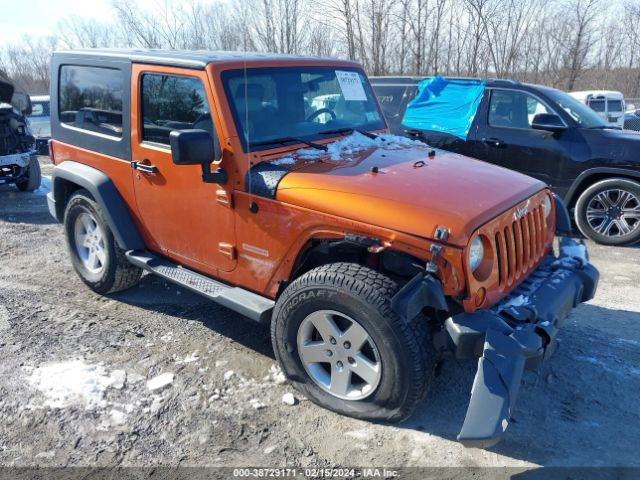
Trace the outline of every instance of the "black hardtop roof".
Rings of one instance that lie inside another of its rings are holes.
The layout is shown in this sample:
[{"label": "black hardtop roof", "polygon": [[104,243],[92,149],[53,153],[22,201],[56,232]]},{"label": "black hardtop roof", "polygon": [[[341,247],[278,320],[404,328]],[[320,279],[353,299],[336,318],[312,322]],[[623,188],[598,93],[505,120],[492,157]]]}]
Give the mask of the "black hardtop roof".
[{"label": "black hardtop roof", "polygon": [[78,49],[76,50],[58,51],[53,54],[59,58],[82,58],[88,60],[116,60],[170,66],[176,66],[200,69],[204,69],[206,65],[213,62],[236,61],[243,61],[278,60],[294,62],[304,60],[327,60],[344,63],[357,63],[333,58],[254,52],[220,51],[194,50],[170,50],[148,49]]}]

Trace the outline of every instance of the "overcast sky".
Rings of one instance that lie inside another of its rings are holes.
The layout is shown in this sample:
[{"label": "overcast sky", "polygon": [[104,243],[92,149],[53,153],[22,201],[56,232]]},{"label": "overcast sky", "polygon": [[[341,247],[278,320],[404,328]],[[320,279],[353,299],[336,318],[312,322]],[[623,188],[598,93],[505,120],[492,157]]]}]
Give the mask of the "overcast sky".
[{"label": "overcast sky", "polygon": [[23,34],[46,35],[54,33],[57,22],[66,17],[72,15],[94,18],[104,21],[109,21],[113,18],[113,14],[110,0],[0,0],[0,44],[18,41]]}]

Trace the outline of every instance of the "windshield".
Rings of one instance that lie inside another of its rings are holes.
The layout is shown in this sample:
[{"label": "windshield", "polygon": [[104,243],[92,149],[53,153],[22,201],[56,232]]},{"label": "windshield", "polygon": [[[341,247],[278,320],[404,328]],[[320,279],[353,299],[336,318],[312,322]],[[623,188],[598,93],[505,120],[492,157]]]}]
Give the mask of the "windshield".
[{"label": "windshield", "polygon": [[608,100],[608,111],[610,112],[621,113],[623,110],[623,102],[620,100]]},{"label": "windshield", "polygon": [[364,74],[358,69],[339,67],[279,67],[275,68],[254,68],[245,70],[231,70],[223,72],[222,77],[224,87],[244,149],[259,150],[281,145],[284,138],[303,139],[309,141],[339,135],[342,128],[366,131],[386,128],[385,124],[370,86]]},{"label": "windshield", "polygon": [[608,128],[608,126],[600,116],[593,110],[569,95],[558,90],[544,89],[547,96],[558,104],[564,111],[576,121],[581,128]]}]

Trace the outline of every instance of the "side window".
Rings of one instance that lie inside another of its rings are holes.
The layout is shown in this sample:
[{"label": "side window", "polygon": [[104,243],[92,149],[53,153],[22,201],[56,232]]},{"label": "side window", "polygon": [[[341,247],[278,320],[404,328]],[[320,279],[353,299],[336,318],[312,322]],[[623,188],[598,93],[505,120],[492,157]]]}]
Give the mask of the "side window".
[{"label": "side window", "polygon": [[61,123],[97,133],[114,137],[122,137],[123,80],[123,76],[121,71],[114,69],[98,67],[63,65],[60,70],[59,93],[59,119]]},{"label": "side window", "polygon": [[532,124],[533,119],[537,114],[552,113],[544,104],[534,97],[522,92],[503,90],[493,90],[491,96],[489,112],[489,122],[490,126],[511,128],[530,129]]},{"label": "side window", "polygon": [[141,86],[142,104],[142,140],[145,141],[169,145],[169,137],[171,130],[202,129],[214,134],[213,123],[209,103],[200,79],[180,76],[155,74],[143,74]]}]

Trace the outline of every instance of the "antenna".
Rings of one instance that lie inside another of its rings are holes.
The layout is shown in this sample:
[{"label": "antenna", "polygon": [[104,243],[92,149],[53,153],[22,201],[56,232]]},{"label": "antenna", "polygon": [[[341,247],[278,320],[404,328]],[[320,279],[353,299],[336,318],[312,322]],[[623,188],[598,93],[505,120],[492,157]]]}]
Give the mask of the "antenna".
[{"label": "antenna", "polygon": [[244,122],[245,130],[244,132],[247,149],[246,157],[247,161],[247,173],[244,178],[249,182],[247,186],[249,197],[249,210],[253,213],[257,213],[258,209],[256,204],[253,202],[252,193],[252,187],[251,176],[249,172],[251,168],[251,136],[249,124],[248,85],[247,58],[246,51],[243,54],[243,65],[244,87],[245,117]]}]

